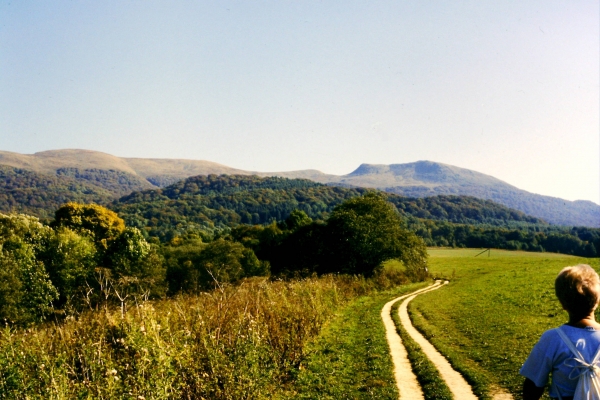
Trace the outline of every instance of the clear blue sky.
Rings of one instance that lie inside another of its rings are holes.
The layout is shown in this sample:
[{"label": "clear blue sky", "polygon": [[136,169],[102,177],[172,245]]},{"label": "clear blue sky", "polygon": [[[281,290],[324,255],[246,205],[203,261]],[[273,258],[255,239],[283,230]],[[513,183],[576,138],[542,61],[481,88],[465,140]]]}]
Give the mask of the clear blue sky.
[{"label": "clear blue sky", "polygon": [[95,149],[119,156],[204,159],[247,170],[278,171],[314,168],[332,174],[347,174],[363,163],[391,164],[425,160],[436,161],[484,172],[528,191],[569,199],[600,200],[599,65],[599,1],[318,1],[20,1],[0,1],[0,150],[28,153],[61,148]]}]

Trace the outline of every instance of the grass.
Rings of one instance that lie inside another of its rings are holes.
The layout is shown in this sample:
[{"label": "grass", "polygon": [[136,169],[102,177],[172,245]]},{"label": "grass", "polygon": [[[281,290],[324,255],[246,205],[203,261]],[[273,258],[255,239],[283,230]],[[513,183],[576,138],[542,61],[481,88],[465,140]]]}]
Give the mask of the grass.
[{"label": "grass", "polygon": [[425,286],[426,283],[408,285],[358,298],[345,307],[323,330],[319,336],[307,346],[306,354],[292,389],[281,395],[280,399],[397,399],[398,395],[393,374],[393,367],[385,334],[385,329],[380,316],[382,307],[391,299]]},{"label": "grass", "polygon": [[586,259],[550,253],[533,253],[492,250],[490,256],[486,254],[474,257],[479,251],[475,249],[452,250],[448,249],[431,249],[430,254],[430,270],[433,275],[450,279],[450,283],[444,288],[419,296],[410,304],[409,311],[413,323],[449,360],[467,378],[482,398],[487,398],[498,388],[503,388],[517,397],[520,393],[523,379],[517,372],[543,331],[564,324],[567,318],[554,296],[553,283],[557,273],[565,266],[586,263],[598,268],[599,259]]},{"label": "grass", "polygon": [[[371,279],[332,276],[288,282],[251,279],[238,286],[199,295],[130,305],[124,316],[117,308],[88,312],[59,323],[50,323],[26,330],[0,329],[0,399],[268,399],[338,399],[397,398],[389,354],[380,313],[384,303],[425,284],[397,286],[404,279],[401,266],[390,262],[383,273]],[[498,387],[510,391],[517,399],[522,383],[518,370],[542,332],[565,322],[566,316],[553,296],[553,280],[562,267],[584,262],[599,268],[599,259],[584,259],[557,254],[496,251],[476,257],[478,250],[431,249],[430,270],[432,275],[451,280],[445,287],[419,296],[410,303],[409,310],[413,323],[472,385],[480,398],[489,399]],[[451,398],[436,371],[413,342],[399,329],[428,400]]]},{"label": "grass", "polygon": [[[196,296],[186,296],[155,302],[131,303],[124,316],[117,307],[84,313],[66,321],[45,324],[26,330],[19,330],[8,327],[0,330],[0,399],[268,399],[278,393],[294,391],[294,382],[305,375],[297,374],[306,357],[306,347],[346,305],[361,296],[378,293],[406,278],[391,270],[370,279],[342,276],[330,276],[285,282],[251,278],[238,286],[233,286]],[[371,376],[369,386],[386,386],[376,381],[390,367],[386,349],[366,341],[365,350],[369,356],[364,377]]]}]

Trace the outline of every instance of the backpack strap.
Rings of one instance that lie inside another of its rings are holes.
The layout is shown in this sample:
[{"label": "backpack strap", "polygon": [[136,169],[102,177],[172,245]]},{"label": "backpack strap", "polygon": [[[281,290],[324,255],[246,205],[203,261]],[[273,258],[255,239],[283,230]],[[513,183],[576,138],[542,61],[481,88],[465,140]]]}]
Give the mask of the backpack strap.
[{"label": "backpack strap", "polygon": [[588,364],[587,363],[583,356],[568,337],[562,329],[562,327],[559,327],[556,331],[575,357],[576,360],[582,363]]},{"label": "backpack strap", "polygon": [[562,329],[562,327],[555,329],[559,335],[564,342],[573,354],[574,356],[573,360],[577,363],[573,365],[565,363],[565,365],[574,368],[569,375],[569,379],[577,379],[588,371],[593,371],[598,369],[598,365],[600,362],[600,345],[597,350],[591,362],[587,362],[579,350],[575,346]]}]

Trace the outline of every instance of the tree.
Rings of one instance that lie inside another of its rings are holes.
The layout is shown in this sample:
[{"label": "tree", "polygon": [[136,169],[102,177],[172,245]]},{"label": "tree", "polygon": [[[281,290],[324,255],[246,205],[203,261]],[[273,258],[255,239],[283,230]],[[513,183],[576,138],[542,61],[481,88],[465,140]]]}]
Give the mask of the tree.
[{"label": "tree", "polygon": [[55,227],[66,227],[82,235],[91,237],[97,245],[107,248],[109,242],[121,234],[125,229],[125,222],[116,213],[104,207],[94,204],[67,203],[59,208],[55,213],[55,219],[50,226]]},{"label": "tree", "polygon": [[374,192],[369,192],[363,196],[350,199],[335,208],[327,221],[327,242],[329,257],[329,262],[321,272],[338,272],[371,276],[377,269],[381,268],[384,261],[391,259],[397,259],[403,262],[409,273],[418,276],[424,276],[427,271],[426,261],[427,255],[425,243],[412,232],[406,229],[403,221],[394,206],[386,201],[383,196]]},{"label": "tree", "polygon": [[208,244],[196,243],[185,243],[179,246],[165,248],[165,254],[167,266],[167,278],[169,282],[169,289],[172,294],[179,291],[190,292],[195,292],[212,288],[218,284],[233,283],[245,277],[256,276],[267,276],[269,272],[268,263],[259,261],[252,249],[245,247],[240,243],[220,238]]},{"label": "tree", "polygon": [[112,276],[115,280],[121,291],[125,293],[147,293],[152,297],[161,297],[165,294],[166,290],[164,286],[165,278],[165,269],[161,258],[157,253],[154,247],[147,242],[140,231],[136,228],[128,228],[112,241],[106,251],[105,262],[105,266],[110,269]]},{"label": "tree", "polygon": [[92,283],[94,271],[97,265],[96,248],[91,238],[79,235],[70,229],[65,227],[59,227],[49,241],[48,245],[43,252],[43,259],[51,280],[58,290],[60,294],[59,304],[63,305],[68,301],[79,294],[82,289],[87,287],[88,283]]},{"label": "tree", "polygon": [[310,225],[313,221],[304,211],[296,209],[291,212],[289,216],[282,225],[282,228],[287,230],[294,231],[304,226]]},{"label": "tree", "polygon": [[52,302],[57,299],[58,293],[51,281],[41,259],[40,254],[48,243],[53,233],[51,229],[41,224],[37,218],[20,214],[6,215],[0,214],[0,318],[20,324],[24,324],[44,320],[52,311]]}]

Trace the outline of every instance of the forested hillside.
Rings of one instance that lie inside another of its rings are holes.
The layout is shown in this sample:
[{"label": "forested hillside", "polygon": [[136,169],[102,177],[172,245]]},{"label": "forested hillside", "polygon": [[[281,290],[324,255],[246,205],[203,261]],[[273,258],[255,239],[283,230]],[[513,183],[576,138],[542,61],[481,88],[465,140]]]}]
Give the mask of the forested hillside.
[{"label": "forested hillside", "polygon": [[[193,176],[204,175],[254,175],[264,177],[284,177],[292,179],[306,179],[316,182],[348,188],[356,187],[377,189],[407,197],[428,197],[440,195],[472,196],[481,199],[487,199],[557,225],[600,227],[600,206],[590,201],[571,201],[527,192],[491,176],[459,167],[428,161],[386,165],[363,164],[347,175],[333,175],[314,170],[304,170],[280,172],[268,172],[246,171],[203,160],[122,158],[99,152],[86,150],[68,149],[41,152],[29,155],[0,151],[0,165],[11,167],[46,176],[67,176],[84,186],[93,185],[93,191],[99,187],[109,190],[115,198],[137,191],[155,187],[163,188]],[[39,216],[47,215],[54,207],[42,203],[29,204],[27,209]],[[74,201],[97,201],[91,196],[74,198]],[[24,188],[29,190],[31,196],[44,197],[30,187]],[[52,197],[59,195],[55,189]],[[0,211],[9,211],[1,207]],[[65,191],[64,196],[70,196]]]},{"label": "forested hillside", "polygon": [[107,190],[114,196],[120,197],[131,193],[131,192],[144,190],[156,187],[146,180],[135,175],[126,172],[115,170],[91,169],[69,168],[61,168],[56,171],[57,177],[69,177],[74,179],[81,183],[95,185]]},{"label": "forested hillside", "polygon": [[94,202],[100,204],[105,204],[114,199],[114,194],[101,186],[89,183],[83,183],[68,176],[52,176],[16,168],[0,165],[0,212],[20,212],[44,218],[49,218],[53,216],[55,210],[65,203],[71,201],[86,203]]},{"label": "forested hillside", "polygon": [[[334,207],[345,200],[367,193],[368,189],[356,188],[345,188],[320,184],[308,180],[271,177],[267,178],[241,175],[211,175],[193,177],[162,189],[137,192],[112,203],[110,207],[121,215],[129,225],[140,229],[163,242],[191,233],[209,237],[239,224],[264,225],[275,222],[281,223],[295,210],[302,210],[313,220],[325,220]],[[599,247],[600,229],[588,228],[571,228],[549,225],[544,221],[490,201],[464,196],[435,196],[424,198],[411,198],[380,192],[404,217],[411,228],[431,246],[488,247],[542,251],[551,251],[588,256],[595,256]]]},{"label": "forested hillside", "polygon": [[553,224],[568,226],[570,225],[600,227],[600,206],[590,201],[570,201],[558,198],[536,194],[518,188],[489,175],[450,165],[428,161],[419,161],[414,163],[382,165],[363,164],[356,170],[349,174],[327,182],[337,182],[347,185],[376,188],[388,192],[410,197],[426,197],[438,195],[461,195],[472,196],[482,199],[487,199],[503,205],[543,219]]},{"label": "forested hillside", "polygon": [[[325,219],[335,206],[347,199],[366,193],[368,189],[332,187],[307,180],[271,177],[261,178],[255,176],[225,175],[195,176],[162,189],[132,193],[111,204],[111,208],[116,211],[131,225],[145,230],[150,235],[166,240],[190,230],[212,232],[216,229],[233,226],[237,224],[265,224],[286,219],[293,210],[302,210],[311,218],[318,220]],[[384,195],[402,213],[418,217],[458,223],[486,224],[498,226],[511,226],[533,224],[546,224],[541,220],[489,201],[459,196],[439,196],[421,199],[403,197],[391,194]]]}]

